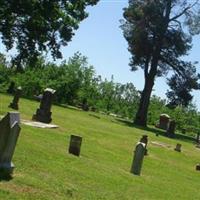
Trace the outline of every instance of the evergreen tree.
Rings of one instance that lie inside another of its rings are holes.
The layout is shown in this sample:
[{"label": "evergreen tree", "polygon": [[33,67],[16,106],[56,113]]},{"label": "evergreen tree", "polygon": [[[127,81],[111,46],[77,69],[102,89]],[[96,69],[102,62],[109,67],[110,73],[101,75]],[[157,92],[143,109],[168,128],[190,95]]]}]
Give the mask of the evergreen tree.
[{"label": "evergreen tree", "polygon": [[182,56],[186,55],[191,48],[192,37],[190,32],[185,27],[183,30],[183,23],[186,25],[191,25],[191,22],[195,13],[199,7],[199,0],[194,1],[180,0],[129,0],[129,6],[124,9],[124,16],[125,20],[122,23],[122,27],[125,39],[127,40],[129,47],[128,49],[132,56],[130,64],[132,70],[137,70],[139,66],[144,72],[145,85],[141,95],[140,104],[135,119],[135,124],[145,126],[147,125],[147,116],[151,93],[153,88],[156,77],[166,75],[168,71],[172,71],[181,78],[186,76],[188,72],[197,81],[196,67],[190,62],[182,61]]}]

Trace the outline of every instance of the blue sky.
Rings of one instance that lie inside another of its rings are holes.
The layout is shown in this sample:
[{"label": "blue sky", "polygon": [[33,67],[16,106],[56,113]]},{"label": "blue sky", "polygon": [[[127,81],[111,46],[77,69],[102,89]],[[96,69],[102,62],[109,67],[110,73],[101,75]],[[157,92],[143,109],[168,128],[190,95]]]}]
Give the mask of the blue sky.
[{"label": "blue sky", "polygon": [[[119,20],[123,18],[123,8],[128,5],[127,0],[101,0],[96,6],[88,7],[89,17],[82,22],[81,23],[79,29],[75,33],[75,35],[70,42],[67,47],[62,48],[63,56],[64,59],[67,59],[73,55],[77,51],[81,52],[83,55],[88,57],[89,64],[93,65],[95,69],[97,74],[103,76],[101,77],[110,79],[111,75],[114,75],[114,81],[124,83],[131,82],[135,85],[138,90],[142,90],[144,82],[143,71],[131,72],[128,63],[131,56],[127,49],[128,47],[127,43],[123,36],[122,31],[119,26],[120,26]],[[155,84],[153,93],[163,98],[165,98],[167,87],[165,78],[158,78]],[[193,46],[192,50],[189,55],[186,59],[193,61],[200,61],[200,53],[199,37],[195,37],[193,41]],[[194,96],[194,102],[200,110],[200,92],[198,91],[193,92]],[[3,49],[0,45],[0,52]],[[198,70],[200,74],[200,69],[198,66]]]},{"label": "blue sky", "polygon": [[[127,6],[128,4],[126,0],[101,0],[96,6],[88,8],[89,17],[80,24],[80,28],[76,32],[76,33],[71,42],[67,47],[63,48],[63,55],[65,59],[73,55],[74,52],[79,51],[84,55],[89,58],[89,63],[95,67],[97,74],[102,75],[102,77],[110,78],[113,73],[115,81],[123,83],[131,82],[135,85],[137,89],[142,90],[144,82],[143,73],[142,71],[131,72],[128,64],[131,56],[127,49],[128,47],[127,43],[123,36],[122,32],[123,31],[119,28],[120,24],[119,20],[123,18],[123,8]],[[166,80],[165,78],[158,78],[155,84],[153,93],[165,99],[165,94],[167,89]],[[191,51],[189,56],[185,59],[192,61],[200,61],[200,55],[199,36],[194,38],[193,43],[193,47]],[[200,110],[200,92],[195,90],[193,100]],[[198,70],[200,74],[200,69],[198,66]]]}]

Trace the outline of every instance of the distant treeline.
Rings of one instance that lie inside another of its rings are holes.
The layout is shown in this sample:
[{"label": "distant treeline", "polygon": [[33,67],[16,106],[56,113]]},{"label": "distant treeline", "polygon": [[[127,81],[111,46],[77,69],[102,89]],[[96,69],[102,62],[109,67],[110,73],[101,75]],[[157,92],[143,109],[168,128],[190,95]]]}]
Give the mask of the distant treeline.
[{"label": "distant treeline", "polygon": [[[113,113],[121,117],[131,119],[134,117],[138,107],[140,96],[140,92],[136,90],[135,86],[131,83],[122,84],[114,82],[113,76],[110,80],[103,80],[101,76],[97,76],[93,67],[88,64],[87,58],[79,53],[75,53],[73,57],[59,65],[45,62],[42,57],[38,62],[37,67],[31,68],[31,66],[23,66],[25,70],[21,73],[16,73],[15,68],[10,66],[10,63],[6,62],[5,58],[1,53],[0,58],[0,88],[1,92],[6,92],[7,89],[12,81],[15,82],[16,87],[21,86],[23,90],[23,97],[32,98],[37,95],[42,94],[43,90],[48,87],[52,88],[56,90],[55,103],[60,104],[66,104],[76,106],[87,105],[88,108],[94,111],[101,111],[108,114]],[[186,108],[179,106],[173,109],[167,107],[167,101],[160,98],[154,95],[151,98],[150,106],[148,114],[148,124],[155,125],[158,120],[161,113],[166,113],[176,120],[178,130],[186,129],[190,132],[196,132],[199,127],[200,121],[200,115],[194,105],[190,105]]]}]

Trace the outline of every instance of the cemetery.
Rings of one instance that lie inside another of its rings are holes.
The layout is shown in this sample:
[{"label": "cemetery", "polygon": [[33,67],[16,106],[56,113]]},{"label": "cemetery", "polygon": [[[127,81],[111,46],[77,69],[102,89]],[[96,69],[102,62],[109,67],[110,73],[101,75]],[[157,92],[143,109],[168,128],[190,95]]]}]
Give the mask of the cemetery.
[{"label": "cemetery", "polygon": [[165,0],[87,0],[67,1],[63,0],[51,1],[40,0],[18,1],[2,0],[0,6],[0,200],[166,200],[200,200],[200,66],[200,58],[198,53],[200,49],[200,0],[189,1]]},{"label": "cemetery", "polygon": [[[119,121],[114,117],[96,113],[101,118],[94,118],[91,112],[87,112],[76,109],[64,108],[53,104],[51,108],[52,116],[52,123],[58,125],[57,129],[45,128],[40,128],[20,123],[21,130],[16,144],[12,161],[14,168],[11,179],[7,180],[2,178],[0,182],[0,199],[90,199],[187,199],[198,199],[200,194],[199,189],[199,183],[200,175],[199,171],[200,153],[200,149],[195,147],[196,141],[190,141],[167,137],[165,130],[155,129],[155,132],[128,126],[124,123]],[[32,115],[38,107],[40,103],[34,100],[28,100],[21,97],[19,105],[20,111],[20,121],[27,120],[31,121]],[[8,111],[13,111],[7,105],[12,100],[12,96],[1,94],[1,107],[0,114],[1,118],[6,115]],[[140,155],[135,155],[137,148],[137,143],[142,150]],[[157,130],[161,131],[158,138],[155,133]],[[146,147],[149,152],[144,156]],[[163,189],[167,184],[167,188]]]}]

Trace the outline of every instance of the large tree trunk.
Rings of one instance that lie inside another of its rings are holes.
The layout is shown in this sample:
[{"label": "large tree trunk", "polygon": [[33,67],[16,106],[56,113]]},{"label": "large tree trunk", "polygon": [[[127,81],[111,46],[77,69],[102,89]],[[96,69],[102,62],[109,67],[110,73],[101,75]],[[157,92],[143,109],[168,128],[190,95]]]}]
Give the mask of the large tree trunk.
[{"label": "large tree trunk", "polygon": [[[157,73],[158,63],[160,55],[162,41],[162,37],[156,42],[158,43],[154,46],[156,47],[153,53],[152,57],[152,61],[149,63],[150,58],[147,58],[145,66],[144,75],[145,79],[145,83],[144,88],[142,92],[139,107],[135,117],[134,123],[137,125],[146,127],[147,125],[147,116],[150,99],[152,91],[154,84],[155,78]],[[148,70],[149,68],[150,66],[150,70]]]},{"label": "large tree trunk", "polygon": [[144,126],[148,125],[147,124],[147,116],[148,110],[151,94],[154,84],[154,78],[151,78],[149,77],[145,79],[145,85],[143,90],[141,96],[139,107],[135,117],[134,123],[137,125]]},{"label": "large tree trunk", "polygon": [[[147,57],[147,59],[145,65],[144,73],[145,77],[145,83],[144,88],[141,95],[140,104],[137,112],[135,118],[134,123],[137,125],[143,126],[147,126],[147,119],[148,109],[150,101],[151,94],[154,84],[155,78],[157,73],[158,63],[160,57],[160,53],[162,48],[163,40],[164,35],[167,30],[169,22],[170,14],[172,6],[172,0],[168,0],[166,6],[166,10],[164,16],[164,22],[165,22],[161,30],[160,34],[156,35],[159,37],[155,37],[155,46],[154,50],[152,54],[152,59],[151,59]],[[150,66],[150,71],[149,69]],[[150,60],[150,64],[149,62]]]}]

